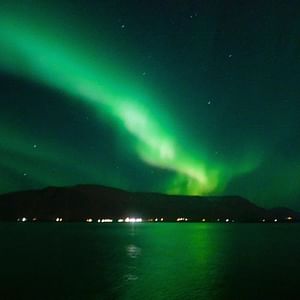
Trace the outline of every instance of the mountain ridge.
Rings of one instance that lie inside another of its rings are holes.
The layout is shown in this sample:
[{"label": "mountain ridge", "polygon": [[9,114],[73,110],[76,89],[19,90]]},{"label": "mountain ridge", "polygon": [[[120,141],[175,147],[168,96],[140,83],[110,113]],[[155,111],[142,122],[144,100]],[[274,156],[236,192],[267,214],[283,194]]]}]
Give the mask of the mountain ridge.
[{"label": "mountain ridge", "polygon": [[139,217],[145,219],[163,218],[168,221],[174,221],[181,217],[186,218],[191,221],[200,221],[204,219],[208,221],[217,221],[232,220],[240,222],[283,221],[300,221],[300,214],[288,208],[278,208],[268,209],[257,206],[247,199],[243,197],[235,195],[217,196],[192,196],[168,195],[160,193],[146,192],[131,192],[116,188],[99,185],[89,184],[79,184],[74,186],[62,187],[51,186],[38,190],[31,190],[14,192],[0,195],[0,220],[5,221],[13,221],[25,217],[29,220],[35,219],[46,221],[52,221],[59,217],[64,219],[64,221],[83,221],[89,218],[93,219],[108,218],[116,219],[130,217]]}]

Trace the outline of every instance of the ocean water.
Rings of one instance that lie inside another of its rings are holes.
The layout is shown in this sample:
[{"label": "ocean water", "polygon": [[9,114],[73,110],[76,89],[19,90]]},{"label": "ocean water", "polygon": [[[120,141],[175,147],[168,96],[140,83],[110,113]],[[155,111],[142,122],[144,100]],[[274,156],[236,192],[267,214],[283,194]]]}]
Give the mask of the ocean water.
[{"label": "ocean water", "polygon": [[1,269],[0,288],[0,300],[13,299],[78,299],[82,300],[97,299],[278,299],[299,299],[300,243],[300,224],[235,224],[151,223],[132,224],[42,223],[1,223],[0,228],[0,265]]}]

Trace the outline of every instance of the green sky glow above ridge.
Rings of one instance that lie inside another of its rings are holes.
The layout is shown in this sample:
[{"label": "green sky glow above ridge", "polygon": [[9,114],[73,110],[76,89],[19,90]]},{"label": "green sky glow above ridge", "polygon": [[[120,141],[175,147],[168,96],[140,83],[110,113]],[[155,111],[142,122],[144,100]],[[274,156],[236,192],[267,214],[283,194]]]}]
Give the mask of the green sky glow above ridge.
[{"label": "green sky glow above ridge", "polygon": [[[192,28],[182,25],[183,37],[172,36],[172,26],[161,30],[165,35],[165,43],[159,47],[160,38],[158,29],[152,31],[155,46],[141,45],[141,41],[132,42],[134,37],[141,35],[146,28],[138,28],[129,22],[139,15],[139,6],[125,17],[123,5],[116,10],[117,2],[107,6],[91,2],[82,17],[77,14],[82,8],[78,3],[70,12],[68,4],[51,3],[37,9],[35,1],[24,4],[8,3],[0,13],[0,66],[3,76],[24,88],[25,93],[14,93],[14,104],[11,105],[12,93],[7,87],[1,97],[7,104],[2,116],[0,149],[3,158],[0,163],[4,173],[12,174],[0,187],[3,192],[13,190],[51,185],[77,184],[86,182],[111,185],[134,190],[150,190],[174,194],[200,195],[230,193],[241,194],[267,206],[280,201],[279,193],[292,195],[289,201],[295,204],[300,194],[300,188],[295,179],[300,172],[298,151],[293,152],[291,156],[285,153],[290,151],[289,142],[297,136],[297,97],[300,93],[293,89],[294,83],[289,78],[278,80],[277,67],[265,61],[257,77],[251,59],[257,64],[263,61],[265,49],[261,46],[261,54],[249,55],[246,69],[243,60],[244,49],[228,34],[228,51],[222,41],[214,41],[216,50],[211,55],[208,50],[212,37],[194,42],[195,37],[202,36],[206,26],[212,30],[216,29],[198,8],[191,9],[193,18],[198,19]],[[31,129],[38,125],[47,110],[27,108],[26,113],[16,112],[26,101],[33,107],[43,107],[42,103],[60,111],[59,122],[53,112],[41,133]],[[180,16],[181,9],[169,4],[174,10],[174,19],[178,22],[190,22],[190,15],[183,21]],[[169,57],[178,57],[175,61],[161,60],[169,50],[168,42],[173,49]],[[212,13],[220,11],[214,6],[208,5],[202,9]],[[21,129],[17,124],[20,119],[29,121]],[[293,70],[282,68],[284,72],[294,78]],[[40,96],[53,93],[54,101]],[[279,13],[275,11],[269,15],[276,21]],[[277,64],[286,65],[287,54]],[[221,18],[227,27],[231,26],[227,19]],[[278,116],[282,118],[282,126],[277,124]],[[93,15],[87,18],[87,13],[96,10]],[[189,48],[181,50],[188,40]],[[292,146],[299,150],[299,141]],[[219,57],[218,50],[223,52],[223,59]],[[264,37],[256,36],[259,43]],[[194,72],[189,71],[191,65],[195,68]],[[181,65],[180,54],[185,63]]]}]

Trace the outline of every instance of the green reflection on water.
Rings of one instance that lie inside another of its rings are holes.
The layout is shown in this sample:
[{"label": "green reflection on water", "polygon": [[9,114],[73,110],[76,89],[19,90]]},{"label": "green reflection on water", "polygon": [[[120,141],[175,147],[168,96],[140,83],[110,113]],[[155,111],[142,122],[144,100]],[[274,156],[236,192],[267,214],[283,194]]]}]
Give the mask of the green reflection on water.
[{"label": "green reflection on water", "polygon": [[193,224],[189,223],[173,224],[166,223],[156,224],[93,224],[82,223],[74,224],[60,223],[0,223],[0,263],[1,267],[0,278],[0,299],[47,300],[59,299],[63,300],[140,299],[215,299],[219,300],[236,299],[250,300],[257,299],[293,299],[293,294],[299,290],[299,280],[300,242],[299,238],[300,224]]},{"label": "green reflection on water", "polygon": [[217,291],[215,288],[222,277],[222,255],[222,248],[224,248],[224,240],[217,230],[212,230],[211,224],[166,224],[137,224],[130,228],[129,227],[130,235],[129,243],[126,249],[127,253],[127,264],[124,268],[124,283],[120,297],[122,299],[139,299],[140,297],[152,299],[199,299],[199,296],[211,299],[217,298]]}]

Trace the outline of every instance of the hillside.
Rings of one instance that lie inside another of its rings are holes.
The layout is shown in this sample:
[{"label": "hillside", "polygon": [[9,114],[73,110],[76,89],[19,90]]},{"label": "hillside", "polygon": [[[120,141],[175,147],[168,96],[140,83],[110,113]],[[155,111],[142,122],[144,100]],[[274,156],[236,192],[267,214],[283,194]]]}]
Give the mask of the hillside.
[{"label": "hillside", "polygon": [[95,219],[102,218],[111,218],[140,217],[144,219],[155,218],[163,218],[169,221],[173,221],[180,217],[185,217],[192,221],[199,221],[204,218],[209,221],[223,220],[228,219],[238,221],[244,221],[255,222],[263,219],[270,220],[277,218],[284,220],[291,216],[295,220],[299,220],[299,214],[291,210],[284,208],[269,210],[259,207],[244,198],[237,196],[204,197],[196,196],[175,196],[153,193],[133,193],[113,188],[94,185],[77,185],[72,187],[50,187],[40,190],[25,191],[6,194],[0,196],[0,220],[7,221],[14,221],[18,218],[25,217],[30,220],[36,218],[39,220],[54,220],[58,217],[62,217],[64,221],[80,221],[89,218]]}]

